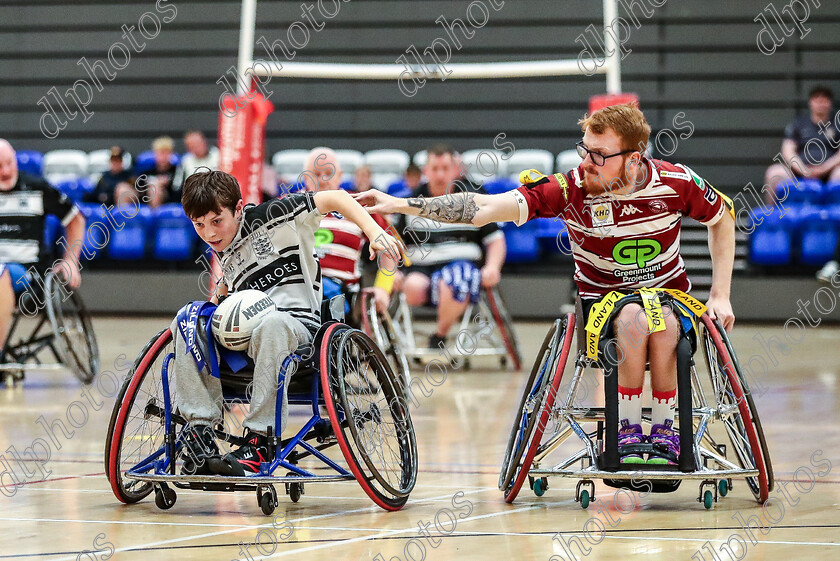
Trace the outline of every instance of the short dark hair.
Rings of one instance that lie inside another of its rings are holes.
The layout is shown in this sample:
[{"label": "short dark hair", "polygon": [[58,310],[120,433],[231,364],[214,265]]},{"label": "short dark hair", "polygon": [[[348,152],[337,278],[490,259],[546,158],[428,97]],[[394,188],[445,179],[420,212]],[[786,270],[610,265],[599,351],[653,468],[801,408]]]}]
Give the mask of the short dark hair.
[{"label": "short dark hair", "polygon": [[405,173],[406,175],[411,174],[422,175],[422,171],[418,165],[412,163],[407,166]]},{"label": "short dark hair", "polygon": [[811,89],[809,93],[809,100],[815,97],[826,97],[829,99],[833,100],[833,93],[831,89],[825,86],[819,85]]},{"label": "short dark hair", "polygon": [[455,155],[455,150],[451,146],[444,144],[440,143],[433,145],[427,149],[427,157],[431,155],[442,156],[448,154],[454,157]]},{"label": "short dark hair", "polygon": [[199,218],[211,212],[221,213],[226,207],[233,213],[237,204],[242,197],[239,184],[232,175],[219,171],[211,171],[198,171],[189,176],[185,181],[182,188],[182,205],[187,216],[192,219]]}]

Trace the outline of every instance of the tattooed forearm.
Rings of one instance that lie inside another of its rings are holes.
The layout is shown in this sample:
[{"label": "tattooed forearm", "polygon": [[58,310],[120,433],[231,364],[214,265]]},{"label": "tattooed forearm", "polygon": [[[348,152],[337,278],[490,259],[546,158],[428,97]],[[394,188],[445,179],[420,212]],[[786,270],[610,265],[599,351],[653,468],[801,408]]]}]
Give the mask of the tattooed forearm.
[{"label": "tattooed forearm", "polygon": [[418,215],[441,222],[450,223],[472,223],[479,209],[475,201],[475,193],[456,193],[427,199],[423,197],[406,199],[408,206],[419,209]]}]

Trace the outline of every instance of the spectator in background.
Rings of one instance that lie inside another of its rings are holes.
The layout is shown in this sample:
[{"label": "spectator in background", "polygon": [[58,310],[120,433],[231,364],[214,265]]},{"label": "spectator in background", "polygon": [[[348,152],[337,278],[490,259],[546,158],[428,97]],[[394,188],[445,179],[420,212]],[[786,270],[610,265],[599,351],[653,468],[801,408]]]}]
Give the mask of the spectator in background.
[{"label": "spectator in background", "polygon": [[768,168],[765,174],[765,184],[769,187],[766,194],[768,205],[773,203],[776,187],[780,183],[790,178],[791,170],[796,177],[813,178],[823,181],[840,179],[840,151],[836,150],[840,142],[840,131],[834,122],[832,91],[828,87],[818,86],[809,91],[809,115],[801,115],[787,125],[781,149],[781,155],[786,165],[775,163]]},{"label": "spectator in background", "polygon": [[156,138],[152,144],[155,162],[151,167],[136,170],[138,181],[148,185],[147,194],[145,198],[149,198],[148,206],[157,207],[166,202],[180,202],[180,189],[174,188],[174,180],[176,172],[176,167],[172,161],[174,150],[174,142],[169,136]]},{"label": "spectator in background", "polygon": [[84,196],[84,202],[102,204],[110,206],[114,206],[114,201],[119,199],[115,194],[118,185],[127,183],[130,187],[134,182],[132,170],[124,168],[124,150],[118,146],[113,146],[110,150],[109,170],[103,173],[94,190]]},{"label": "spectator in background", "polygon": [[355,192],[362,192],[377,188],[371,184],[371,169],[367,166],[360,166],[355,171],[354,177],[355,181]]},{"label": "spectator in background", "polygon": [[218,149],[215,147],[209,147],[206,139],[203,133],[197,130],[192,130],[185,133],[184,140],[187,151],[183,158],[176,174],[174,186],[177,191],[180,191],[183,181],[201,167],[205,167],[214,170],[218,170]]},{"label": "spectator in background", "polygon": [[412,191],[416,189],[420,185],[422,178],[422,173],[420,167],[412,163],[406,168],[405,175],[405,183],[408,189]]}]

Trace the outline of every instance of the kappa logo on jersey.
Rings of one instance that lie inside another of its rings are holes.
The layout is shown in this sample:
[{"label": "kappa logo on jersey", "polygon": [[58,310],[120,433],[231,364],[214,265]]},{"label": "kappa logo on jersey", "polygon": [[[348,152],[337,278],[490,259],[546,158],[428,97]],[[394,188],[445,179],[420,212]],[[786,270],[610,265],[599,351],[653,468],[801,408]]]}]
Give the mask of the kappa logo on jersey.
[{"label": "kappa logo on jersey", "polygon": [[592,216],[593,227],[597,227],[614,225],[614,221],[612,207],[609,202],[604,202],[594,203],[589,203]]},{"label": "kappa logo on jersey", "polygon": [[621,212],[620,217],[637,214],[643,212],[633,205],[629,204],[623,207]]},{"label": "kappa logo on jersey", "polygon": [[657,213],[667,212],[668,208],[667,203],[661,200],[652,200],[648,205],[652,212]]},{"label": "kappa logo on jersey", "polygon": [[649,262],[661,253],[661,244],[657,240],[651,239],[634,239],[630,240],[624,240],[615,245],[613,251],[613,257],[616,262],[623,265],[627,265],[636,264],[639,268],[643,268]]}]

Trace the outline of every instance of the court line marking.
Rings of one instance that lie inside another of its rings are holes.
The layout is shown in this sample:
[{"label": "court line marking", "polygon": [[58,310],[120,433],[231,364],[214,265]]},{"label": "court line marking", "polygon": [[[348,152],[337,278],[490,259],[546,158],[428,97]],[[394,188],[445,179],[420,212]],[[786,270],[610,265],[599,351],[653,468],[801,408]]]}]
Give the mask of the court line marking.
[{"label": "court line marking", "polygon": [[[148,548],[197,539],[206,538],[234,533],[246,530],[253,531],[268,527],[272,527],[273,523],[269,523],[253,526],[242,526],[232,529],[195,535],[149,543],[140,545],[128,546],[115,549],[114,554],[123,552],[134,551],[142,551]],[[340,516],[358,512],[381,510],[376,504],[368,507],[307,517],[285,520],[293,525],[297,522]],[[450,498],[453,495],[447,494],[413,501],[413,504],[446,498]],[[78,556],[78,552],[76,556],[61,557],[53,561],[76,561]],[[483,489],[466,492],[465,495],[478,493],[483,491],[495,489],[494,487],[488,487]],[[330,542],[327,546],[331,545],[336,542]],[[173,523],[172,526],[180,524],[178,523]]]},{"label": "court line marking", "polygon": [[[286,556],[292,554],[318,550],[330,547],[337,547],[342,545],[372,540],[383,537],[409,532],[414,532],[418,530],[417,526],[413,526],[408,528],[392,530],[373,535],[334,541],[327,543],[323,543],[318,545],[278,552],[271,555],[259,557],[253,557],[253,561],[259,561]],[[471,521],[502,516],[533,509],[538,508],[538,505],[530,505],[521,508],[465,518],[460,523],[462,524]]]}]

